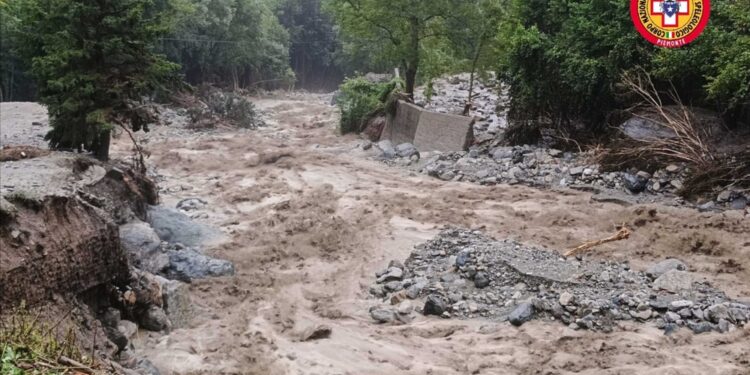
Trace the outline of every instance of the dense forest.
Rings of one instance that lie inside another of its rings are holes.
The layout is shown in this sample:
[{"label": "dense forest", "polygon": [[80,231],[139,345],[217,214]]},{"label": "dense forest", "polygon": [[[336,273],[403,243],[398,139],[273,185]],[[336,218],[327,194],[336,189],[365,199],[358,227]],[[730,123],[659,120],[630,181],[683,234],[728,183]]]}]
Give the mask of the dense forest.
[{"label": "dense forest", "polygon": [[[129,109],[128,102],[170,91],[183,82],[192,85],[210,84],[231,90],[278,89],[334,90],[345,78],[368,72],[392,72],[398,67],[408,96],[418,87],[445,73],[470,72],[480,76],[492,71],[505,83],[511,98],[509,117],[511,124],[526,127],[584,128],[587,133],[603,131],[616,113],[632,104],[619,90],[623,75],[636,70],[647,73],[659,90],[673,88],[679,100],[718,112],[732,128],[748,122],[750,94],[750,0],[713,0],[709,27],[696,42],[678,49],[657,48],[638,35],[630,19],[628,2],[605,0],[131,0],[1,0],[0,9],[2,38],[0,83],[3,101],[38,100],[50,107],[56,123],[83,121],[92,125],[93,131],[71,136],[65,126],[50,138],[54,146],[70,147],[74,144],[96,145],[98,135],[115,118],[137,130],[148,120]],[[101,88],[117,81],[116,88]]]}]

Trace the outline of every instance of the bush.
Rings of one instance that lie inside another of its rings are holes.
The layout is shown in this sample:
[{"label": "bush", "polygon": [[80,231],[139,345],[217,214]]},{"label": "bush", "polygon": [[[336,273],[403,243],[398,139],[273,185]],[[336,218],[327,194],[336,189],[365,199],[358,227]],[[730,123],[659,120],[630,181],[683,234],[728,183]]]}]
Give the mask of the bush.
[{"label": "bush", "polygon": [[249,129],[253,129],[266,125],[257,112],[253,103],[243,96],[237,93],[231,92],[227,93],[219,90],[211,86],[205,85],[199,89],[199,96],[202,102],[188,110],[188,114],[191,119],[191,127],[198,129],[213,128],[218,123],[228,123],[233,126]]},{"label": "bush", "polygon": [[340,93],[336,99],[338,105],[341,110],[341,116],[340,131],[342,134],[353,133],[358,133],[364,130],[364,128],[369,119],[384,112],[390,96],[395,90],[397,85],[396,81],[381,83],[374,83],[362,77],[347,79],[340,87]]}]

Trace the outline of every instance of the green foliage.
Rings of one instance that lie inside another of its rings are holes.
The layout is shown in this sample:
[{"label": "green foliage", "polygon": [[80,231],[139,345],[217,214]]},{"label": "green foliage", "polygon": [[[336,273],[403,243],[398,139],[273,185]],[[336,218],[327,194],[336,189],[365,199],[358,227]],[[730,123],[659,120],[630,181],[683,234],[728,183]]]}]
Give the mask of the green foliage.
[{"label": "green foliage", "polygon": [[13,53],[18,47],[18,41],[15,37],[19,24],[19,1],[14,1],[8,2],[0,1],[0,101],[17,101],[32,100],[34,96],[34,87],[32,81],[25,72],[25,67],[22,61]]},{"label": "green foliage", "polygon": [[188,113],[191,119],[191,127],[195,129],[201,129],[214,128],[216,124],[224,122],[237,127],[249,129],[253,129],[266,125],[257,112],[253,103],[239,93],[233,92],[225,92],[208,85],[202,85],[199,90],[199,96],[206,106],[195,106],[189,109]]},{"label": "green foliage", "polygon": [[297,87],[308,89],[335,89],[343,76],[340,68],[338,59],[341,46],[337,36],[331,16],[322,10],[322,0],[282,0],[276,11],[279,20],[289,33],[290,39],[290,63],[297,77]]},{"label": "green foliage", "polygon": [[274,12],[272,0],[180,0],[180,12],[174,23],[173,32],[162,41],[161,48],[171,60],[179,63],[189,83],[194,84],[210,83],[229,86],[234,89],[249,87],[260,82],[288,84],[295,80],[289,69],[289,34],[280,24]]},{"label": "green foliage", "polygon": [[385,110],[389,98],[397,85],[395,81],[383,83],[373,83],[361,77],[346,79],[340,88],[340,94],[337,101],[341,111],[340,133],[344,134],[362,131],[364,126],[369,119]]},{"label": "green foliage", "polygon": [[160,13],[151,13],[152,0],[28,0],[20,2],[19,48],[29,62],[30,70],[38,85],[40,101],[47,106],[53,128],[46,137],[53,149],[91,149],[101,160],[108,157],[110,130],[117,125],[128,125],[135,131],[145,128],[149,121],[138,108],[143,96],[158,90],[163,90],[176,67],[152,51],[150,45],[166,31]]},{"label": "green foliage", "polygon": [[427,41],[441,37],[445,34],[445,21],[465,1],[451,0],[419,0],[406,2],[399,0],[329,0],[328,6],[341,28],[344,35],[344,43],[349,44],[348,48],[370,60],[379,61],[391,66],[401,66],[405,77],[407,94],[413,94],[417,75],[421,66],[423,49]]},{"label": "green foliage", "polygon": [[664,89],[673,83],[684,102],[720,109],[730,120],[750,98],[750,36],[749,27],[750,1],[713,0],[710,25],[696,41],[684,47],[670,50],[653,47],[636,32],[629,15],[628,2],[608,0],[514,0],[502,22],[495,42],[500,76],[511,86],[510,122],[518,126],[551,126],[569,132],[585,129],[588,133],[605,129],[608,114],[631,105],[618,96],[617,87],[623,73],[641,67],[657,79],[657,86]]},{"label": "green foliage", "polygon": [[615,105],[614,83],[618,80],[623,70],[642,63],[645,56],[654,49],[635,32],[629,17],[628,2],[604,0],[567,1],[561,0],[534,0],[530,1],[514,0],[497,38],[498,48],[503,57],[500,61],[500,77],[505,79],[511,88],[510,121],[520,124],[538,122],[559,127],[569,127],[583,123],[592,128],[602,128],[607,114]]},{"label": "green foliage", "polygon": [[28,309],[23,305],[0,319],[0,375],[21,375],[25,374],[42,375],[62,375],[72,372],[65,367],[57,365],[57,359],[62,356],[70,358],[86,365],[92,365],[91,360],[82,355],[77,345],[77,339],[73,330],[69,329],[60,334],[61,330],[57,326],[45,323],[41,320],[40,315],[32,316]]}]

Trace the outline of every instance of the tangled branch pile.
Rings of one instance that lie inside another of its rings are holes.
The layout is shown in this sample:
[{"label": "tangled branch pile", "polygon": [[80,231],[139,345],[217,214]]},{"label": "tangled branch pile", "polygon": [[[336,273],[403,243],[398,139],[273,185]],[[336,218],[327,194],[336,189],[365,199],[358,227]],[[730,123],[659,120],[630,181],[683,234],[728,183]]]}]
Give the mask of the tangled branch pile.
[{"label": "tangled branch pile", "polygon": [[639,101],[630,111],[632,115],[656,126],[660,135],[617,142],[599,155],[599,163],[606,169],[614,170],[623,168],[654,169],[670,163],[684,163],[690,167],[691,175],[679,193],[686,197],[692,197],[709,192],[716,188],[723,189],[731,187],[738,188],[750,188],[750,153],[747,149],[737,154],[725,155],[718,152],[712,140],[710,129],[698,119],[692,109],[683,103],[673,88],[665,95],[674,105],[666,105],[648,73],[641,70],[623,75],[622,83],[628,91],[636,95]]}]

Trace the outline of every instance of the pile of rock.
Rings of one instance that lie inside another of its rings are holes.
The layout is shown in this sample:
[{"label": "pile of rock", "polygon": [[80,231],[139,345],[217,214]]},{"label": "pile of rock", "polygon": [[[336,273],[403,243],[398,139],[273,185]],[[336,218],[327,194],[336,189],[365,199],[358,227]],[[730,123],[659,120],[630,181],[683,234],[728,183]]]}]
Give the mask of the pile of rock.
[{"label": "pile of rock", "polygon": [[[381,151],[379,158],[392,165],[414,168],[422,173],[447,181],[465,181],[485,185],[508,184],[520,184],[548,188],[567,187],[598,191],[610,195],[621,195],[633,202],[660,201],[670,200],[679,204],[692,205],[677,196],[677,192],[682,189],[689,170],[685,165],[672,164],[651,174],[645,171],[631,170],[616,172],[602,172],[590,153],[574,153],[536,146],[520,146],[496,147],[485,152],[476,146],[467,152],[439,153],[420,153],[412,144],[406,144],[395,147],[388,141],[381,141],[377,146]],[[694,205],[704,211],[727,209],[740,210],[745,209],[750,201],[750,192],[744,192],[727,190],[718,195],[715,200]]]},{"label": "pile of rock", "polygon": [[[475,79],[473,91],[472,109],[469,114],[475,118],[474,135],[478,143],[483,143],[494,139],[502,134],[507,125],[505,111],[503,105],[508,100],[506,96],[500,96],[500,83],[495,79],[491,77],[487,79]],[[434,112],[452,114],[462,114],[467,103],[470,85],[470,74],[464,73],[458,75],[437,79],[432,82],[433,94],[429,101],[426,95],[428,88],[419,88],[415,94],[416,104]]]},{"label": "pile of rock", "polygon": [[370,289],[371,295],[393,305],[371,307],[371,317],[381,323],[410,321],[412,303],[423,306],[420,311],[426,315],[436,315],[445,318],[484,318],[508,321],[517,326],[533,318],[560,321],[572,328],[611,331],[617,321],[652,322],[669,333],[681,327],[687,327],[697,333],[712,331],[727,332],[750,321],[750,306],[730,299],[722,292],[697,279],[682,262],[673,259],[657,264],[646,272],[632,270],[627,263],[597,262],[580,259],[566,259],[554,252],[521,244],[510,240],[496,241],[475,231],[448,228],[432,240],[417,247],[404,265],[393,260],[387,269],[377,274],[377,281]]}]

